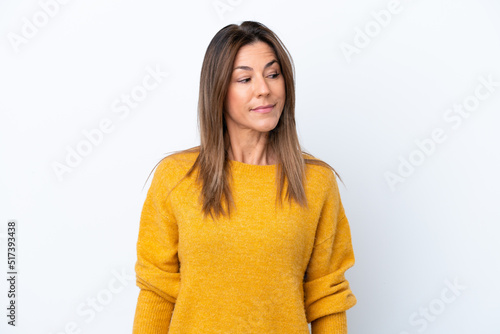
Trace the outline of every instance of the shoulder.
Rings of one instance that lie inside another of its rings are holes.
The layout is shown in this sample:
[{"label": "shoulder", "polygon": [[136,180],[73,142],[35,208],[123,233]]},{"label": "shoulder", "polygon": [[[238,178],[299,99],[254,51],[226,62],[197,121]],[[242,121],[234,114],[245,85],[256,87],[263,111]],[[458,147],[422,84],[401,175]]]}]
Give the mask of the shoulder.
[{"label": "shoulder", "polygon": [[182,178],[189,170],[195,162],[200,152],[196,150],[197,147],[192,148],[180,151],[177,151],[168,155],[161,159],[157,165],[155,173],[155,177],[160,179],[173,181],[173,180]]},{"label": "shoulder", "polygon": [[338,186],[335,173],[328,163],[318,158],[306,153],[302,153],[305,160],[307,182],[325,191],[332,190],[337,190]]},{"label": "shoulder", "polygon": [[335,180],[335,174],[331,166],[323,160],[306,153],[302,153],[305,162],[306,170],[310,170],[316,177],[325,178],[329,180]]}]

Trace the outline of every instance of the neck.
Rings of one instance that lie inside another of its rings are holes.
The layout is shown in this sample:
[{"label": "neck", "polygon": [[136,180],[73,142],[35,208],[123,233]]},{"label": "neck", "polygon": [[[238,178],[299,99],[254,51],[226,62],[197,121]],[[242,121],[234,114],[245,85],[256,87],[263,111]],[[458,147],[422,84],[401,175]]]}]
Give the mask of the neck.
[{"label": "neck", "polygon": [[276,164],[276,158],[272,151],[267,144],[267,135],[266,140],[257,142],[257,144],[253,145],[238,145],[238,143],[234,141],[229,138],[229,145],[227,145],[227,151],[228,159],[237,161],[248,164],[259,165],[269,165]]}]

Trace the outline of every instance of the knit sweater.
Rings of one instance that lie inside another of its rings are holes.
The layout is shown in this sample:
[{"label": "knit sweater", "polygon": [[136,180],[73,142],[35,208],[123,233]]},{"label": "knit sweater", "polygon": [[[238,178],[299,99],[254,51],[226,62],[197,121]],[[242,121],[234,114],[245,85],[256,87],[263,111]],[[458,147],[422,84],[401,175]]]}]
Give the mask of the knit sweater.
[{"label": "knit sweater", "polygon": [[[198,153],[174,154],[163,159],[156,169],[142,209],[137,245],[136,284],[140,288],[133,327],[133,334],[161,333],[166,334],[264,333],[297,334],[309,333],[308,322],[313,334],[347,334],[346,311],[357,302],[343,273],[355,264],[349,225],[342,205],[335,176],[331,170],[322,166],[307,164],[305,186],[308,208],[303,208],[293,200],[291,204],[285,198],[287,180],[283,193],[283,207],[275,206],[276,191],[275,176],[277,165],[253,165],[230,160],[232,196],[237,210],[232,209],[230,219],[223,217],[216,221],[203,217],[198,199],[201,188],[195,181],[196,171],[177,184],[194,162]],[[175,189],[166,197],[171,188]]]}]

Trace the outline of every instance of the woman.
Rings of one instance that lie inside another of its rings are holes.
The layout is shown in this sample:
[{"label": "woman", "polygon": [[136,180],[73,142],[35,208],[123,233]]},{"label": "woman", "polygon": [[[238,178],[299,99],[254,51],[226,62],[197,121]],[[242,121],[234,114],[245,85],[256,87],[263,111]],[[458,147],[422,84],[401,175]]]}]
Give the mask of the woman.
[{"label": "woman", "polygon": [[343,273],[354,264],[349,225],[341,201],[333,168],[324,162],[301,150],[295,127],[294,108],[295,102],[293,62],[282,42],[271,30],[258,22],[246,21],[238,25],[228,25],[219,31],[208,46],[202,66],[198,107],[201,145],[190,149],[174,153],[161,160],[156,170],[142,210],[137,248],[138,259],[136,264],[137,284],[140,289],[134,323],[133,333],[197,334],[202,333],[309,333],[308,322],[314,334],[347,333],[346,311],[357,302]]}]

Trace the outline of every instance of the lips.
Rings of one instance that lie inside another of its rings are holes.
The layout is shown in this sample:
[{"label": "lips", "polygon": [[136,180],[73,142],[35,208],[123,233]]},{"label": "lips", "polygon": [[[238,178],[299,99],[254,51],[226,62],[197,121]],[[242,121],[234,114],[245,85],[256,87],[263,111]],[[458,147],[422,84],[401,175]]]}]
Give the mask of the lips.
[{"label": "lips", "polygon": [[274,106],[273,104],[269,104],[269,105],[260,106],[253,109],[252,110],[252,111],[261,112],[267,112],[271,111]]},{"label": "lips", "polygon": [[254,110],[264,109],[271,108],[275,105],[270,104],[269,105],[261,106],[258,107],[253,109]]}]

